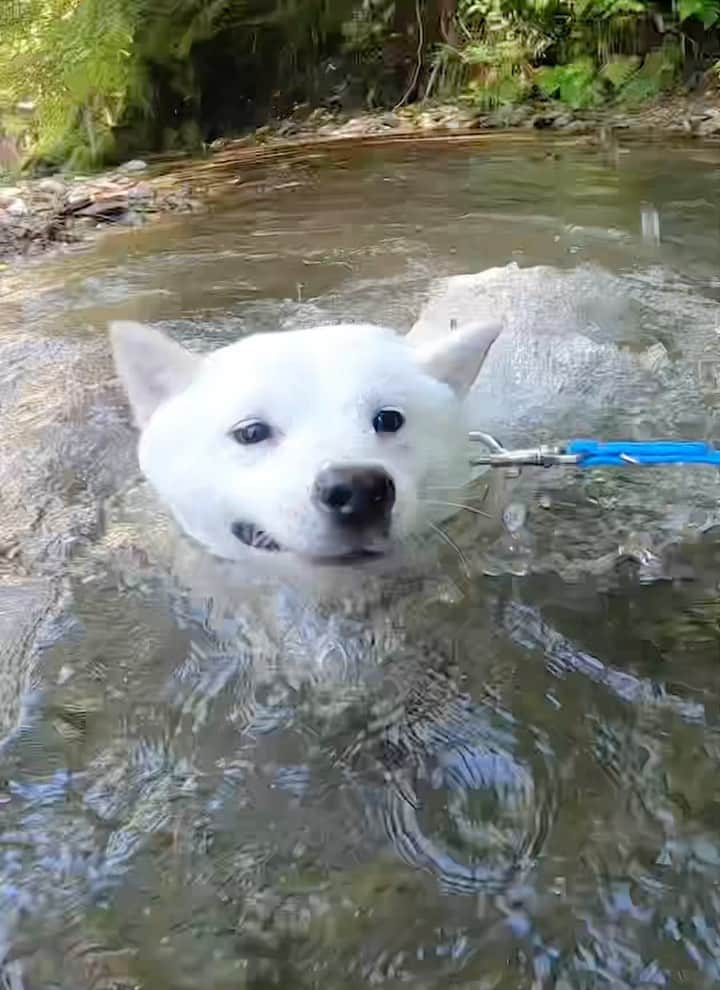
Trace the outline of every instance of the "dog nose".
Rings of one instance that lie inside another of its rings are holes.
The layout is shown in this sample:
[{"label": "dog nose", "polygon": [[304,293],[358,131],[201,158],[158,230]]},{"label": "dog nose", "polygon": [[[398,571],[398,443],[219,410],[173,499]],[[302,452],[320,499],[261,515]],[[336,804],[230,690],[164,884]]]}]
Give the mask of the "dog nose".
[{"label": "dog nose", "polygon": [[348,528],[359,529],[387,522],[395,500],[395,485],[389,474],[381,468],[358,466],[330,467],[320,472],[314,484],[314,499],[321,509],[331,514],[335,522]]}]

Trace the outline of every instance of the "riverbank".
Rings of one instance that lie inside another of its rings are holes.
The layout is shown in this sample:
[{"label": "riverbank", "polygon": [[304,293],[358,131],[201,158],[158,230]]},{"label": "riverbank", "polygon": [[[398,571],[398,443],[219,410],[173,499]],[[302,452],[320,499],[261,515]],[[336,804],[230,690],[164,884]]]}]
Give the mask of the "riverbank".
[{"label": "riverbank", "polygon": [[635,111],[607,109],[575,112],[562,105],[529,103],[485,113],[457,104],[406,107],[391,111],[342,116],[319,110],[299,109],[292,117],[274,122],[248,135],[232,139],[219,139],[205,149],[204,159],[136,160],[99,175],[28,178],[0,187],[0,264],[5,266],[13,260],[82,241],[111,226],[135,227],[167,215],[203,209],[217,185],[238,181],[238,172],[268,157],[319,143],[409,140],[443,137],[457,139],[507,131],[549,131],[608,147],[616,147],[623,138],[681,139],[720,142],[720,90],[716,87],[697,94],[676,95]]},{"label": "riverbank", "polygon": [[200,208],[201,204],[193,199],[191,187],[186,183],[179,183],[165,176],[153,176],[147,163],[136,159],[117,169],[92,176],[75,176],[57,175],[36,179],[21,179],[10,185],[0,185],[0,262],[5,264],[20,257],[31,257],[51,249],[79,242],[107,226],[137,226],[155,217],[178,212],[187,212]]}]

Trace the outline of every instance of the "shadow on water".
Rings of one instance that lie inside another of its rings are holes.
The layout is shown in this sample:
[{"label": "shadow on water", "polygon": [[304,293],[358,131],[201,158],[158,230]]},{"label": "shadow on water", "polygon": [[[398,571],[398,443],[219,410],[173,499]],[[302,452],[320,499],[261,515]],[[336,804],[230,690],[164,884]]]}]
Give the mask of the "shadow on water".
[{"label": "shadow on water", "polygon": [[[104,329],[111,318],[138,318],[173,330],[195,347],[217,346],[242,334],[338,319],[368,319],[410,329],[437,278],[509,264],[551,266],[556,271],[510,288],[520,315],[539,325],[566,324],[593,344],[622,354],[609,383],[599,368],[572,414],[561,414],[562,381],[548,391],[532,366],[487,392],[487,422],[508,440],[528,429],[593,428],[599,434],[716,436],[720,154],[694,145],[678,150],[629,145],[610,157],[587,147],[535,141],[449,146],[314,150],[299,161],[261,163],[221,184],[208,213],[107,237],[91,248],[10,272],[1,286],[0,482],[0,941],[0,986],[84,988],[440,987],[481,988],[711,987],[720,980],[720,804],[717,798],[720,634],[717,480],[710,472],[578,477],[552,472],[519,478],[504,530],[479,549],[469,578],[447,545],[427,583],[381,596],[362,614],[324,607],[280,586],[259,601],[249,624],[218,613],[216,602],[185,597],[158,563],[168,539],[163,520],[144,512],[126,406],[113,380]],[[460,546],[473,548],[475,516],[467,512],[453,535]],[[279,618],[274,639],[260,634],[268,610]]]}]

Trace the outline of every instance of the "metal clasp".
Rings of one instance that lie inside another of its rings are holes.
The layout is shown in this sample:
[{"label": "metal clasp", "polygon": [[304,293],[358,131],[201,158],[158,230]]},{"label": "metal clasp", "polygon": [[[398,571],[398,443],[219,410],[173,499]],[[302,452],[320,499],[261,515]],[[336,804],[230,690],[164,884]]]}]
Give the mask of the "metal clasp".
[{"label": "metal clasp", "polygon": [[483,443],[488,450],[488,454],[480,454],[471,458],[471,466],[487,465],[493,467],[518,467],[526,466],[549,467],[561,465],[573,465],[578,463],[578,457],[573,454],[568,454],[560,447],[542,445],[534,448],[520,449],[506,449],[490,434],[477,431],[470,431],[469,436],[470,441]]}]

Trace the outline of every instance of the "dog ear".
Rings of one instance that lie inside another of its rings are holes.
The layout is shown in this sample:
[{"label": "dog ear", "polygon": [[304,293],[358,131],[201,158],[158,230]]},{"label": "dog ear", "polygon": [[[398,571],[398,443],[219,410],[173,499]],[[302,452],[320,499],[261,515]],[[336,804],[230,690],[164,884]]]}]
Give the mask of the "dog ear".
[{"label": "dog ear", "polygon": [[451,331],[437,342],[418,346],[418,358],[420,366],[430,375],[438,380],[447,384],[460,396],[464,396],[474,383],[492,345],[504,327],[499,323],[467,324],[460,329]]},{"label": "dog ear", "polygon": [[202,358],[192,354],[160,332],[138,323],[126,321],[115,321],[110,326],[111,345],[117,372],[126,390],[136,425],[141,429],[146,425],[157,408],[165,401],[188,387],[196,375],[202,363]]}]

